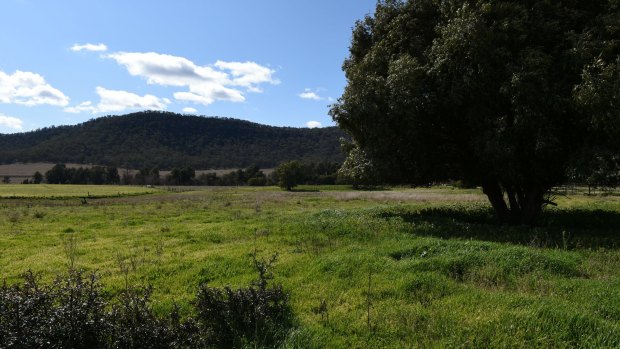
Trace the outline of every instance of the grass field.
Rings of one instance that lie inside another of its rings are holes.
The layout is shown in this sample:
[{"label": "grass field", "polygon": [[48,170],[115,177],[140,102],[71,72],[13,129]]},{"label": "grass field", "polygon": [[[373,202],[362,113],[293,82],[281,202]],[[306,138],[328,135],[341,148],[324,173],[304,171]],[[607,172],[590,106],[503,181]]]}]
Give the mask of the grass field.
[{"label": "grass field", "polygon": [[0,187],[0,198],[47,198],[51,199],[64,198],[97,198],[147,194],[159,191],[158,189],[134,186],[123,186],[83,185],[63,185],[33,184],[29,185],[15,184],[2,184]]},{"label": "grass field", "polygon": [[[117,193],[136,194],[146,189],[127,187],[100,187],[101,192],[82,186],[48,186],[50,195],[67,199],[0,199],[0,274],[10,283],[19,281],[19,275],[30,268],[47,281],[65,270],[71,261],[81,268],[98,271],[111,295],[120,291],[126,283],[153,286],[158,309],[166,310],[176,301],[186,309],[199,284],[246,286],[255,276],[251,259],[253,252],[264,259],[275,253],[279,254],[273,272],[277,281],[289,292],[297,325],[282,347],[319,348],[402,348],[407,347],[502,348],[620,347],[620,199],[616,196],[599,197],[578,195],[558,198],[559,206],[546,212],[540,227],[497,227],[485,198],[479,191],[443,188],[356,192],[340,188],[303,187],[299,192],[283,192],[273,188],[212,188],[181,192],[157,191],[147,195],[112,197]],[[0,196],[38,196],[33,185],[0,186]],[[72,196],[84,196],[84,190],[94,196],[113,196],[89,200],[86,206]]]}]

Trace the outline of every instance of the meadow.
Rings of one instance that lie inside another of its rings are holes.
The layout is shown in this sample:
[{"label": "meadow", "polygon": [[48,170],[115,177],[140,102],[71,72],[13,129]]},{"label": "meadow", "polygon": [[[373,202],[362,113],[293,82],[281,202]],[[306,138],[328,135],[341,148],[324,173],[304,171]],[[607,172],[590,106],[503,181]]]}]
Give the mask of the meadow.
[{"label": "meadow", "polygon": [[[345,187],[302,187],[297,192],[285,192],[275,188],[196,188],[182,192],[133,187],[113,187],[2,185],[0,189],[0,275],[8,283],[21,283],[20,275],[30,269],[46,283],[72,266],[99,273],[107,292],[113,296],[128,285],[152,285],[156,311],[164,312],[178,303],[184,315],[190,315],[190,303],[202,282],[214,286],[247,286],[256,276],[252,256],[266,259],[278,254],[273,267],[274,281],[289,293],[295,323],[281,346],[285,348],[536,348],[612,348],[620,346],[620,196],[559,195],[558,206],[547,209],[539,227],[497,227],[486,198],[480,191],[444,188],[353,191]],[[92,194],[84,203],[84,192]]]}]

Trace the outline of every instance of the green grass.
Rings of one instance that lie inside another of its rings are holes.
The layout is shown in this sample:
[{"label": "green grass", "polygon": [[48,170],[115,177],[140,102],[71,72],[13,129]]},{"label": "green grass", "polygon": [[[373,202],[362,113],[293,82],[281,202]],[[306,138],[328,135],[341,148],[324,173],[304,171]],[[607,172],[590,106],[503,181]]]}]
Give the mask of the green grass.
[{"label": "green grass", "polygon": [[143,187],[102,185],[66,185],[34,184],[30,185],[14,184],[2,184],[0,187],[0,198],[62,198],[85,197],[97,198],[119,196],[136,195],[152,193],[159,191],[156,189]]},{"label": "green grass", "polygon": [[[277,252],[279,257],[274,270],[276,281],[289,291],[297,324],[284,347],[371,348],[435,347],[476,348],[620,347],[620,200],[614,197],[560,196],[558,208],[547,211],[539,228],[494,226],[492,213],[480,191],[442,188],[355,192],[342,188],[305,188],[297,192],[283,192],[273,188],[206,189],[188,192],[94,199],[84,206],[78,200],[0,199],[0,274],[10,282],[18,282],[20,273],[32,269],[47,281],[65,269],[70,255],[81,268],[99,271],[109,292],[116,293],[124,287],[126,277],[131,284],[153,284],[158,308],[169,309],[175,301],[187,309],[198,284],[244,286],[255,277],[251,257],[254,251],[264,259]],[[84,187],[59,186],[54,196],[68,196]],[[99,187],[105,191],[143,189],[123,187]],[[127,273],[121,272],[120,264],[129,265]],[[76,240],[76,249],[68,242]]]}]

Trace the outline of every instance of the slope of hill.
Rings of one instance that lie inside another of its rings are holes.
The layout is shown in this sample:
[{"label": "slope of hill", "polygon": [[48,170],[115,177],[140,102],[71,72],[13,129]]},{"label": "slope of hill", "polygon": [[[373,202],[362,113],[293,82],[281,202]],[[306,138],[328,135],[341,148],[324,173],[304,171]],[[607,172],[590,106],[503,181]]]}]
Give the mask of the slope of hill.
[{"label": "slope of hill", "polygon": [[58,162],[89,163],[137,168],[159,166],[163,169],[189,165],[197,169],[216,168],[236,168],[257,164],[262,167],[272,167],[284,161],[292,160],[315,161],[341,161],[345,158],[339,147],[339,140],[344,134],[336,127],[313,129],[268,126],[235,119],[183,115],[167,112],[146,111],[119,116],[102,117],[74,126],[51,127],[24,133],[0,135],[0,163],[31,162]]}]

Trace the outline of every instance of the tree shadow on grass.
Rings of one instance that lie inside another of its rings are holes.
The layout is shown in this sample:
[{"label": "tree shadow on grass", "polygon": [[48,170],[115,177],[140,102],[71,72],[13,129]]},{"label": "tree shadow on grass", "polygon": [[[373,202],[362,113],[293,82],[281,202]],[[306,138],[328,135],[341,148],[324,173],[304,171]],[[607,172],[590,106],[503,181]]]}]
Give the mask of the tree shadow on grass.
[{"label": "tree shadow on grass", "polygon": [[385,211],[380,215],[386,219],[397,217],[404,221],[412,224],[412,232],[418,235],[438,237],[446,239],[454,238],[479,240],[523,245],[544,248],[585,249],[589,248],[596,249],[601,248],[616,249],[620,248],[620,213],[611,211],[575,209],[554,209],[545,211],[541,218],[538,226],[503,226],[498,224],[491,208],[472,208],[464,207],[438,207],[406,212],[397,212]]}]

